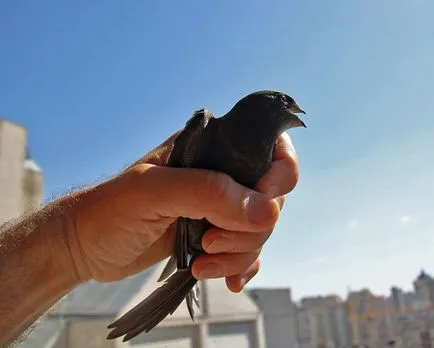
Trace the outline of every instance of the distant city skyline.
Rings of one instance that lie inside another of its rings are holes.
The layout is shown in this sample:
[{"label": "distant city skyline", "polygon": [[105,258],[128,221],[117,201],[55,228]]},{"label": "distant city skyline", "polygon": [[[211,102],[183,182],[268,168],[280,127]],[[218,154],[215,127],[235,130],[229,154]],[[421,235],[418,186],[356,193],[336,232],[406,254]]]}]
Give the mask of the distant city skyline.
[{"label": "distant city skyline", "polygon": [[378,296],[374,294],[367,288],[351,292],[347,298],[342,299],[337,296],[320,296],[304,298],[296,304],[297,337],[299,348],[343,347],[359,347],[380,348],[388,346],[422,348],[431,348],[434,342],[434,278],[422,269],[413,281],[413,291],[406,292],[397,287],[392,288],[389,296]]},{"label": "distant city skyline", "polygon": [[[347,287],[344,292],[328,293],[321,293],[305,295],[301,294],[301,296],[297,298],[292,296],[294,303],[300,303],[303,299],[310,298],[323,297],[323,298],[336,296],[343,300],[347,299],[349,294],[356,292],[367,290],[371,292],[374,296],[385,297],[390,297],[393,288],[400,289],[405,293],[414,292],[414,281],[423,274],[428,275],[426,276],[431,277],[434,273],[430,273],[426,268],[422,268],[417,272],[416,272],[413,278],[406,287],[396,286],[398,285],[392,284],[390,285],[389,290],[383,293],[374,291],[367,285],[359,288],[355,288]],[[291,288],[292,292],[293,295],[293,288]]]}]

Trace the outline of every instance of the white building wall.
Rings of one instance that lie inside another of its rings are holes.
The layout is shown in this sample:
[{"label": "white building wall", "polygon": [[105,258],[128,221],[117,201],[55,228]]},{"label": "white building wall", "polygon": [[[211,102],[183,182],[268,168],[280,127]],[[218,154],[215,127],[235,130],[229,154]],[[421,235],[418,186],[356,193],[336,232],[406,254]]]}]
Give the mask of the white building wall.
[{"label": "white building wall", "polygon": [[22,188],[24,176],[23,165],[25,159],[26,141],[27,134],[25,128],[4,120],[0,120],[0,224],[23,213],[23,197]]},{"label": "white building wall", "polygon": [[232,322],[224,323],[209,323],[203,322],[193,325],[174,327],[156,327],[148,333],[140,335],[128,342],[124,343],[117,339],[117,348],[125,348],[129,347],[136,348],[223,348],[231,347],[238,348],[263,348],[258,338],[256,331],[256,321],[248,321],[236,323]]},{"label": "white building wall", "polygon": [[39,207],[42,203],[43,191],[43,172],[32,159],[26,159],[27,135],[26,129],[9,121],[4,120],[0,120],[0,224],[20,215],[29,209],[34,209]]},{"label": "white building wall", "polygon": [[195,325],[189,325],[191,326],[175,327],[155,328],[146,334],[142,334],[133,339],[129,342],[125,343],[119,343],[116,347],[151,348],[200,348],[199,341],[199,327]]},{"label": "white building wall", "polygon": [[330,319],[332,323],[334,346],[337,348],[344,348],[350,346],[350,341],[347,321],[345,309],[343,304],[335,307],[330,310]]},{"label": "white building wall", "polygon": [[43,190],[43,176],[42,171],[36,164],[33,160],[27,159],[24,163],[23,170],[24,168],[24,177],[22,186],[23,188],[23,207],[24,211],[32,210],[37,209],[41,206],[42,202]]},{"label": "white building wall", "polygon": [[206,345],[203,347],[210,348],[225,348],[229,347],[244,348],[259,348],[259,343],[256,334],[255,322],[251,322],[222,324],[212,324],[208,325],[208,332]]},{"label": "white building wall", "polygon": [[290,289],[285,288],[283,289],[254,289],[250,291],[251,296],[262,311],[263,315],[264,328],[267,348],[297,348],[297,329],[295,305],[292,302]]},{"label": "white building wall", "polygon": [[309,315],[306,309],[301,307],[296,309],[296,325],[297,337],[299,348],[313,348],[312,344],[312,340],[311,323]]}]

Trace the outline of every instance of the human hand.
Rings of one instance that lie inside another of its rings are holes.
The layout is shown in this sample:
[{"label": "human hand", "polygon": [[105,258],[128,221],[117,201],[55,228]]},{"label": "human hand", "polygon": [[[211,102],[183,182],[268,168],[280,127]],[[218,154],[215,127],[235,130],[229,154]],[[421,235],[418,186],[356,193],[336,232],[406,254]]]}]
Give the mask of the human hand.
[{"label": "human hand", "polygon": [[180,216],[197,219],[206,218],[215,226],[205,233],[203,240],[203,248],[207,253],[194,261],[192,272],[197,279],[225,277],[228,288],[237,293],[259,270],[259,255],[263,245],[271,234],[284,202],[284,195],[294,188],[298,179],[298,163],[289,136],[285,133],[278,138],[271,168],[259,182],[254,191],[241,186],[225,174],[197,169],[164,167],[176,134],[117,176],[94,187],[77,194],[71,216],[74,227],[69,234],[71,254],[80,280],[94,279],[102,282],[119,280],[147,268],[169,256],[174,246],[175,220]]}]

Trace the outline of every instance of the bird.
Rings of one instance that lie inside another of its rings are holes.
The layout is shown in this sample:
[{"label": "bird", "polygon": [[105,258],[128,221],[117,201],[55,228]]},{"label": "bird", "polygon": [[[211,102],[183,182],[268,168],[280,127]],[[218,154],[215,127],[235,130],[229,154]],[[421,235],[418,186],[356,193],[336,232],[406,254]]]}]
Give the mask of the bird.
[{"label": "bird", "polygon": [[[190,168],[197,168],[223,172],[245,187],[253,189],[265,172],[270,168],[277,139],[279,135],[291,128],[307,127],[297,114],[306,114],[290,95],[276,90],[259,90],[246,95],[237,101],[226,114],[216,118],[206,107],[195,110],[183,129],[175,139],[166,164],[167,167]],[[141,302],[107,327],[113,330],[108,334],[107,339],[112,339],[124,336],[122,341],[127,342],[143,332],[148,332],[176,310],[185,299],[191,319],[194,320],[194,311],[193,302],[199,307],[197,279],[192,275],[191,267],[196,257],[204,253],[201,245],[203,234],[214,225],[205,219],[192,219],[179,216],[176,221],[176,234],[173,252],[157,282],[166,281]]]}]

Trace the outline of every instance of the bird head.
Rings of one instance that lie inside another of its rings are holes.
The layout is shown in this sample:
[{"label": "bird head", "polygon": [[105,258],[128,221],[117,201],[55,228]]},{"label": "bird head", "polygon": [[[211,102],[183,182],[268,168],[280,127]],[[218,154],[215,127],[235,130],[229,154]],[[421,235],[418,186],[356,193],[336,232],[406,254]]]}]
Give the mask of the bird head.
[{"label": "bird head", "polygon": [[250,122],[253,122],[252,117],[254,117],[258,122],[258,118],[269,124],[278,124],[281,128],[286,129],[298,127],[306,127],[305,123],[296,114],[305,114],[292,97],[282,92],[270,90],[263,90],[254,92],[246,96],[237,102],[231,111],[245,115],[249,115]]}]

